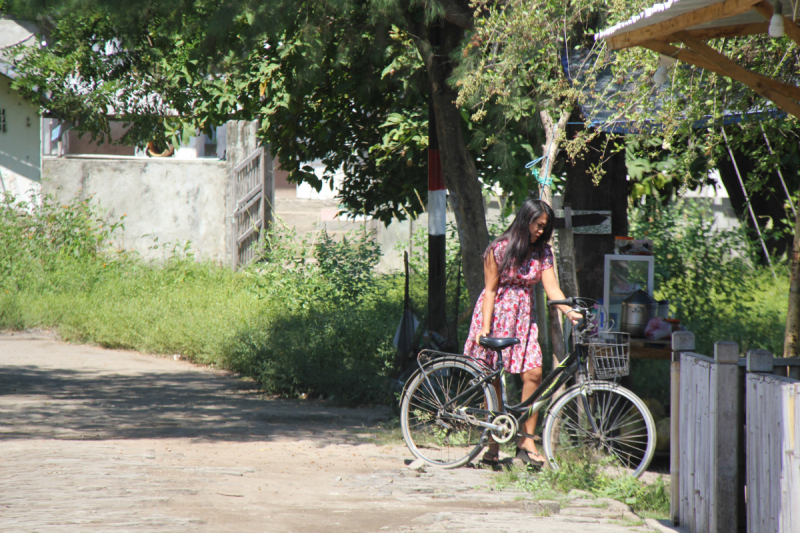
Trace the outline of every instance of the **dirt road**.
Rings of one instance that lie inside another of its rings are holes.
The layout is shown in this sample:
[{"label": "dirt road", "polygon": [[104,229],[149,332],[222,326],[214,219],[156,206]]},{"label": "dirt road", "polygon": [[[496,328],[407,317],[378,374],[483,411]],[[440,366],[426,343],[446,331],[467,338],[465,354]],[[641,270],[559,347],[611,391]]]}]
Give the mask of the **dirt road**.
[{"label": "dirt road", "polygon": [[405,465],[411,454],[400,443],[375,445],[372,427],[389,417],[389,409],[339,409],[307,402],[266,399],[246,382],[217,371],[173,359],[62,343],[46,333],[0,334],[0,532],[293,532],[506,531],[583,533],[646,531],[644,527],[625,527],[613,505],[588,502],[543,518],[540,507],[521,493],[492,490],[492,472],[476,469],[414,471]]}]

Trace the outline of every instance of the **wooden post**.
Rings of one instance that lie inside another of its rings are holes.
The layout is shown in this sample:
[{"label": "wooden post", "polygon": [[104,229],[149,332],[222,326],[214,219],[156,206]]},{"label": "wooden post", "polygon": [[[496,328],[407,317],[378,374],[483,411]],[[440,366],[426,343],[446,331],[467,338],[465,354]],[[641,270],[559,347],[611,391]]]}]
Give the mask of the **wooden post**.
[{"label": "wooden post", "polygon": [[798,348],[800,347],[800,208],[797,210],[795,224],[795,233],[791,255],[790,281],[789,300],[787,311],[783,358],[794,357],[800,355]]},{"label": "wooden post", "polygon": [[558,230],[559,258],[558,263],[560,287],[567,297],[578,297],[579,293],[574,262],[575,257],[574,236],[571,219],[571,207],[564,207],[565,228]]},{"label": "wooden post", "polygon": [[738,451],[740,446],[738,421],[740,420],[739,405],[738,369],[739,349],[737,342],[719,341],[714,344],[714,355],[715,363],[711,375],[711,428],[712,436],[710,440],[713,447],[711,458],[711,498],[709,532],[736,532],[738,527],[738,493],[742,488],[738,474]]},{"label": "wooden post", "polygon": [[274,194],[275,188],[274,171],[275,164],[274,159],[270,151],[268,146],[265,146],[262,162],[263,166],[263,209],[262,214],[263,220],[262,231],[267,232],[274,222],[274,209],[275,201]]},{"label": "wooden post", "polygon": [[767,350],[749,350],[746,355],[746,371],[749,373],[765,373],[772,374],[773,370],[773,354]]},{"label": "wooden post", "polygon": [[695,350],[695,338],[692,332],[674,332],[672,336],[672,359],[670,367],[671,384],[670,389],[670,473],[671,480],[670,515],[673,525],[679,525],[681,521],[679,510],[680,450],[679,441],[680,399],[680,360],[681,352]]},{"label": "wooden post", "polygon": [[739,432],[738,469],[738,476],[740,483],[740,490],[738,496],[738,527],[739,533],[747,533],[747,511],[746,492],[745,487],[747,483],[746,466],[747,459],[746,454],[747,439],[746,432],[746,373],[745,366],[742,362],[743,358],[740,357],[740,362],[738,365],[738,385],[739,411],[740,417],[738,422]]}]

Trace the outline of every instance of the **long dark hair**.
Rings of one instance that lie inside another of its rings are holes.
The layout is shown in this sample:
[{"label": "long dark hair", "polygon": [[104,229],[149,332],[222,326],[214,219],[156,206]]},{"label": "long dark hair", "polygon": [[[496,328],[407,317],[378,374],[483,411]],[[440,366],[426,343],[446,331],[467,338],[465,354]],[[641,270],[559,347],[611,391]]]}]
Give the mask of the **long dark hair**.
[{"label": "long dark hair", "polygon": [[[492,242],[485,254],[489,254],[497,243],[507,240],[506,252],[499,265],[498,274],[502,274],[508,267],[520,268],[533,247],[532,253],[541,259],[544,255],[544,250],[551,238],[554,226],[555,215],[551,207],[544,201],[532,198],[527,198],[519,210],[514,221],[496,240]],[[543,215],[547,214],[547,224],[539,238],[531,246],[529,227],[531,223]]]}]

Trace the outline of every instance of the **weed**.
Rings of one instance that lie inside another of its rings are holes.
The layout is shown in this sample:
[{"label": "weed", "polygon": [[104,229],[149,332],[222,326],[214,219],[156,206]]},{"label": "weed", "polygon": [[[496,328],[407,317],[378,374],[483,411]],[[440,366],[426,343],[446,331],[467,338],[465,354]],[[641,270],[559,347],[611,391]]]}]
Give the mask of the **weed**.
[{"label": "weed", "polygon": [[164,262],[148,264],[135,255],[114,250],[111,243],[120,224],[110,222],[89,200],[60,205],[47,196],[38,204],[7,203],[0,207],[0,328],[55,327],[65,339],[93,343],[106,347],[182,355],[194,361],[236,370],[254,379],[270,394],[323,396],[339,404],[383,403],[391,401],[388,380],[395,352],[391,342],[401,312],[402,286],[397,276],[377,276],[372,269],[380,252],[368,233],[360,232],[336,241],[324,234],[321,239],[299,238],[282,225],[266,236],[261,261],[240,274],[218,265],[195,262],[188,244],[175,245]]},{"label": "weed", "polygon": [[605,497],[624,502],[632,507],[637,512],[646,511],[652,516],[663,518],[667,516],[669,511],[669,486],[659,477],[653,484],[646,484],[635,478],[628,476],[613,477],[604,472],[603,465],[588,458],[578,459],[562,464],[559,470],[546,469],[536,473],[519,470],[512,470],[497,478],[495,482],[498,489],[520,489],[532,494],[535,499],[547,499],[560,500],[572,489],[584,490],[598,497]]},{"label": "weed", "polygon": [[619,520],[610,520],[609,523],[618,525],[624,527],[636,527],[645,525],[645,521],[640,519],[641,520],[635,520],[621,519]]}]

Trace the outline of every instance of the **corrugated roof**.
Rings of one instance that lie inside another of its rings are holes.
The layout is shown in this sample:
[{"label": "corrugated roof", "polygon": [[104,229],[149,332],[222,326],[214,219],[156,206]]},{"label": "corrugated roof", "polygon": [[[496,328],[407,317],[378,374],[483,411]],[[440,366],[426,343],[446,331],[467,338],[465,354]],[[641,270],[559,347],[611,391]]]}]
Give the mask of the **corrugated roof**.
[{"label": "corrugated roof", "polygon": [[[641,103],[652,111],[653,119],[645,119],[640,116],[616,116],[619,109],[616,104],[621,101],[627,101],[634,96],[636,84],[640,82],[641,70],[635,70],[627,75],[623,84],[618,84],[612,75],[610,63],[595,73],[591,88],[587,78],[593,65],[598,59],[596,52],[584,49],[574,49],[562,51],[561,60],[565,75],[581,89],[582,95],[579,102],[583,115],[591,126],[607,133],[626,134],[632,133],[655,132],[663,127],[656,117],[663,106],[665,94],[660,87],[655,87],[647,100]],[[786,117],[786,113],[768,103],[764,104],[759,101],[754,103],[746,112],[724,110],[722,122],[726,124]],[[692,128],[704,128],[715,119],[711,117],[704,117],[692,123]]]},{"label": "corrugated roof", "polygon": [[[595,35],[595,39],[599,40],[626,33],[672,19],[678,16],[715,4],[721,3],[720,0],[669,0],[666,2],[658,3],[636,15],[605,30]],[[756,11],[751,10],[741,14],[686,28],[690,30],[723,27],[744,24],[766,22]],[[793,7],[790,0],[781,0],[784,15],[792,17]],[[769,2],[774,6],[776,2]]]}]

